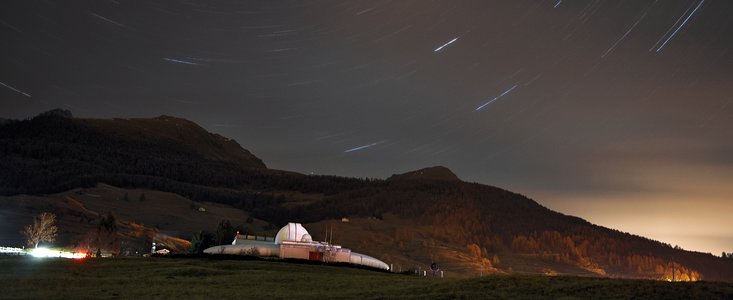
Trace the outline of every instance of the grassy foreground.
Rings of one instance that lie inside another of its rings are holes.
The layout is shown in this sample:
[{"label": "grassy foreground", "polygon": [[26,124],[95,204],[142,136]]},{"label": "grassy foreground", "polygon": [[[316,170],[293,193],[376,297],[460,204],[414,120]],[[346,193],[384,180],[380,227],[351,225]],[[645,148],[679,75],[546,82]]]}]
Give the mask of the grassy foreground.
[{"label": "grassy foreground", "polygon": [[524,276],[492,276],[468,279],[440,279],[384,273],[345,267],[301,264],[274,261],[146,258],[89,259],[81,261],[62,259],[39,259],[28,257],[0,257],[0,299],[83,299],[88,298],[153,299],[168,298],[191,299],[244,299],[284,299],[341,299],[346,298],[369,299],[397,298],[434,299],[596,299],[733,299],[733,284],[709,282],[687,283],[675,283],[651,281],[566,277]]}]

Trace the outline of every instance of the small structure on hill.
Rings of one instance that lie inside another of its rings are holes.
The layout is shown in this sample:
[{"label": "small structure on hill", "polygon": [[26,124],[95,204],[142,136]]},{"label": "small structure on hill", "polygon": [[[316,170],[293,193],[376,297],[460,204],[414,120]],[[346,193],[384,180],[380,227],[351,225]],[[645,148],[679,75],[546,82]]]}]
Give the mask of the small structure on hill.
[{"label": "small structure on hill", "polygon": [[231,245],[225,245],[215,246],[204,250],[204,253],[211,254],[248,255],[267,257],[273,257],[309,260],[330,263],[348,263],[386,270],[390,269],[388,265],[379,259],[363,254],[353,252],[349,249],[326,242],[314,241],[306,229],[299,223],[290,223],[280,229],[275,237],[263,237],[248,235],[242,235],[238,233]]},{"label": "small structure on hill", "polygon": [[154,252],[154,254],[159,255],[168,255],[172,252],[170,250],[163,248],[165,249],[161,249]]}]

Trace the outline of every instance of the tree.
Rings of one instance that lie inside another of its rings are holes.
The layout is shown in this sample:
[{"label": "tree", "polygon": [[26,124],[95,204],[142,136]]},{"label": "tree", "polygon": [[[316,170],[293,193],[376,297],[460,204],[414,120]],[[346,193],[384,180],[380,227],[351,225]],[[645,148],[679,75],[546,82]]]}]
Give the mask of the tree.
[{"label": "tree", "polygon": [[33,245],[36,249],[41,241],[54,242],[56,237],[58,229],[55,225],[56,215],[48,212],[43,212],[34,218],[34,223],[26,226],[24,229],[23,233],[26,237],[28,245]]},{"label": "tree", "polygon": [[480,247],[476,244],[475,244],[472,243],[467,245],[468,250],[471,256],[479,261],[481,261],[482,255]]},{"label": "tree", "polygon": [[112,213],[108,212],[107,216],[102,216],[96,230],[90,230],[86,235],[85,239],[90,249],[96,248],[99,251],[103,250],[115,253],[119,253],[120,245],[120,240],[118,235],[118,231],[116,219]]},{"label": "tree", "polygon": [[492,259],[492,264],[494,265],[498,265],[500,264],[500,260],[497,254],[494,254],[494,255]]},{"label": "tree", "polygon": [[231,242],[235,235],[237,229],[234,228],[229,220],[221,220],[219,223],[215,232],[214,242],[218,245],[226,244]]},{"label": "tree", "polygon": [[240,234],[249,235],[255,235],[255,233],[253,229],[251,227],[247,226],[248,227],[244,227],[240,232]]},{"label": "tree", "polygon": [[194,235],[191,240],[191,253],[199,254],[209,247],[213,246],[214,239],[214,235],[205,231],[201,231]]}]

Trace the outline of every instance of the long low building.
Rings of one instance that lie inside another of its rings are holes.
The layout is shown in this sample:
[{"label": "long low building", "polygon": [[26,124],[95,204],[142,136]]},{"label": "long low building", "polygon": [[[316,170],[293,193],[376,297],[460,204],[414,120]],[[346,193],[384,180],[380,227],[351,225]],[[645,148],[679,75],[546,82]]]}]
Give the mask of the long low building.
[{"label": "long low building", "polygon": [[231,245],[225,245],[215,246],[204,250],[204,253],[211,254],[248,255],[267,257],[289,258],[319,261],[330,263],[348,263],[386,270],[390,269],[388,265],[380,260],[364,254],[353,252],[349,249],[323,242],[313,241],[311,236],[305,228],[299,223],[290,223],[280,229],[274,238],[259,237],[248,235],[237,235]]}]

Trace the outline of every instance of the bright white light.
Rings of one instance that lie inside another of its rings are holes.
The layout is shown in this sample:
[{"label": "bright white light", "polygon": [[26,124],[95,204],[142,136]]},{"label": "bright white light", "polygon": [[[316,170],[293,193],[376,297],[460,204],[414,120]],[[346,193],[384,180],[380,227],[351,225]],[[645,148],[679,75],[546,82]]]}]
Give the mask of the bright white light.
[{"label": "bright white light", "polygon": [[80,259],[86,258],[86,254],[84,253],[71,252],[51,250],[51,249],[41,247],[39,248],[33,249],[30,253],[32,256],[40,258],[49,258],[47,257],[56,258]]},{"label": "bright white light", "polygon": [[86,258],[86,254],[85,253],[71,252],[62,252],[61,257],[72,259],[81,259]]},{"label": "bright white light", "polygon": [[40,247],[42,248],[36,248],[31,251],[30,254],[35,257],[53,257],[53,253],[56,251],[52,251],[47,248]]}]

